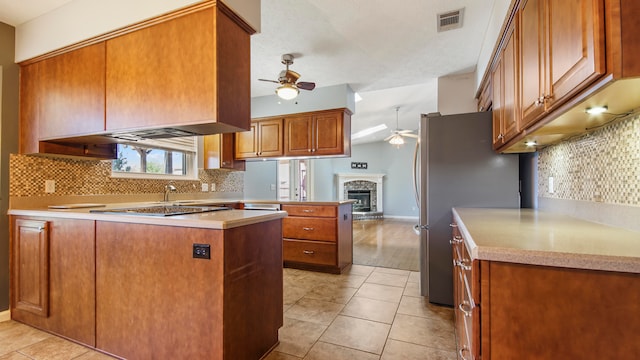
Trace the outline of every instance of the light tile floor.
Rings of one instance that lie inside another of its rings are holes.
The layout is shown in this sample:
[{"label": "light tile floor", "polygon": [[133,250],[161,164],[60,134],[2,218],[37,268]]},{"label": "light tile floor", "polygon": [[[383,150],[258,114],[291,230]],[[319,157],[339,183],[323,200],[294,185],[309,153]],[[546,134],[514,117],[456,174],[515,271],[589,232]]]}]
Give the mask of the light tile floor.
[{"label": "light tile floor", "polygon": [[[419,273],[409,271],[358,265],[353,265],[347,273],[340,275],[325,274],[284,268],[284,325],[279,334],[280,344],[265,360],[343,360],[390,360],[394,359],[411,360],[415,359],[442,360],[456,360],[452,309],[433,305],[419,295]],[[60,338],[13,321],[0,322],[0,360],[41,360],[66,359],[89,360],[112,359],[107,356]]]}]

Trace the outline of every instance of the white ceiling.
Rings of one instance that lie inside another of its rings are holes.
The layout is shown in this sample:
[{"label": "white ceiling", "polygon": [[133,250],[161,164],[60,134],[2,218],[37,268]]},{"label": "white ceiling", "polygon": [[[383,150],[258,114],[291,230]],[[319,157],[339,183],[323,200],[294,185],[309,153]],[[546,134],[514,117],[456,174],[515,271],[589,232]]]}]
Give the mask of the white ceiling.
[{"label": "white ceiling", "polygon": [[[280,62],[281,54],[292,53],[296,58],[291,68],[301,74],[300,81],[311,81],[322,87],[346,83],[364,99],[356,105],[356,113],[352,118],[352,133],[384,122],[390,129],[353,143],[374,141],[384,138],[396,125],[396,107],[400,107],[399,116],[400,129],[417,129],[419,114],[437,111],[437,77],[474,71],[495,0],[310,0],[262,0],[262,32],[251,37],[252,96],[272,95],[276,84],[257,81],[258,78],[275,79],[284,66]],[[52,10],[72,0],[0,0],[0,21],[15,26]],[[461,8],[465,9],[462,29],[438,33],[436,27],[437,14]]]}]

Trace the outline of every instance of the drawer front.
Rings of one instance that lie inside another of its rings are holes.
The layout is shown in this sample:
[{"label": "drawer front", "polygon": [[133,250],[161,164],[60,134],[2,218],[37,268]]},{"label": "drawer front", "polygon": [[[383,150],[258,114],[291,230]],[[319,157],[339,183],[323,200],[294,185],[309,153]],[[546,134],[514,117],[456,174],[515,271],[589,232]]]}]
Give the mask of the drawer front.
[{"label": "drawer front", "polygon": [[336,242],[336,220],[328,218],[314,218],[292,217],[290,216],[283,219],[283,237],[288,238],[312,240],[331,241]]},{"label": "drawer front", "polygon": [[283,244],[283,256],[285,261],[323,265],[336,265],[336,245],[333,243],[322,243],[315,241],[294,240],[284,239]]},{"label": "drawer front", "polygon": [[337,206],[325,206],[303,205],[282,205],[282,210],[286,211],[289,216],[321,217],[337,217]]}]

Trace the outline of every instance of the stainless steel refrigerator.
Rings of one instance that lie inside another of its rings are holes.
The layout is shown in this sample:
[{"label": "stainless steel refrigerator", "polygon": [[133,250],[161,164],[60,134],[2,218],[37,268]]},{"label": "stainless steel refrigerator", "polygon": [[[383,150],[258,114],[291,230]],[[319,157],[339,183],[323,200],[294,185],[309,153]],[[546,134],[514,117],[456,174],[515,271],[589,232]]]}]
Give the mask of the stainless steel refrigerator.
[{"label": "stainless steel refrigerator", "polygon": [[414,173],[416,197],[420,211],[419,224],[415,227],[420,236],[420,263],[421,293],[433,303],[453,306],[453,270],[451,246],[449,242],[451,235],[452,207],[516,208],[520,207],[518,163],[518,154],[503,155],[495,153],[492,148],[492,112],[481,112],[442,116],[438,113],[422,115],[420,120],[419,139],[416,145]]}]

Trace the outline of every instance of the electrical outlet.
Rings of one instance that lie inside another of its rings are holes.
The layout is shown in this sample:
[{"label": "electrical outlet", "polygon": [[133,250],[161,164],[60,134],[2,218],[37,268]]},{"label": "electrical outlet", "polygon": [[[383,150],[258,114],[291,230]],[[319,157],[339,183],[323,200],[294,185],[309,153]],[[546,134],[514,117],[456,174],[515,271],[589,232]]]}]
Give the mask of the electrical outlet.
[{"label": "electrical outlet", "polygon": [[208,192],[209,190],[209,185],[206,183],[202,183],[201,186],[201,191],[204,192]]},{"label": "electrical outlet", "polygon": [[210,259],[210,245],[208,244],[193,244],[193,258],[208,259]]},{"label": "electrical outlet", "polygon": [[276,185],[274,184],[270,184],[270,191],[276,191]]},{"label": "electrical outlet", "polygon": [[551,194],[555,193],[554,192],[554,179],[553,177],[549,177],[548,180],[548,192]]},{"label": "electrical outlet", "polygon": [[45,180],[45,193],[54,193],[55,191],[55,181],[53,180]]},{"label": "electrical outlet", "polygon": [[211,183],[211,190],[212,192],[216,191],[216,185],[215,183]]}]

